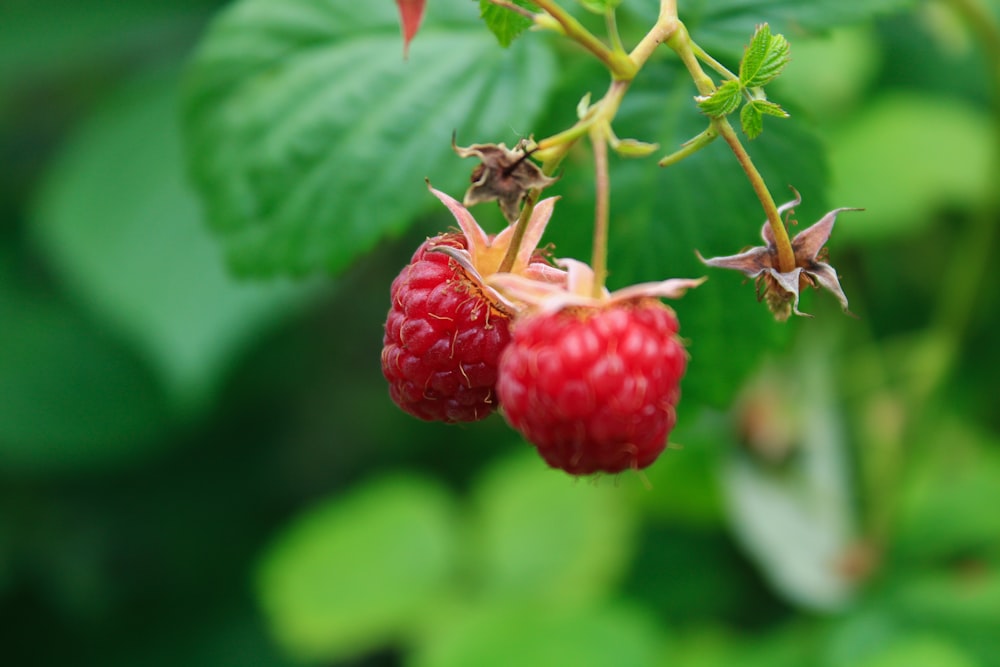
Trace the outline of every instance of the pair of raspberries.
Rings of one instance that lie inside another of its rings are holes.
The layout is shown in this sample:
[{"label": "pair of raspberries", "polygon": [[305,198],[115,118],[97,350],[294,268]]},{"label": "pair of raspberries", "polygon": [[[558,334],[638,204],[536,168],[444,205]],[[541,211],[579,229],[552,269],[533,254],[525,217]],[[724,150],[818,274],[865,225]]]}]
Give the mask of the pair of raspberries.
[{"label": "pair of raspberries", "polygon": [[[466,236],[450,232],[425,241],[391,285],[392,303],[385,326],[382,366],[394,402],[405,411],[421,419],[458,423],[483,419],[499,407],[506,421],[536,448],[549,465],[575,475],[641,469],[651,464],[664,449],[674,423],[680,383],[688,358],[678,334],[678,322],[674,312],[653,295],[537,310],[514,316],[442,248],[466,249]],[[545,262],[540,255],[531,261]]]}]

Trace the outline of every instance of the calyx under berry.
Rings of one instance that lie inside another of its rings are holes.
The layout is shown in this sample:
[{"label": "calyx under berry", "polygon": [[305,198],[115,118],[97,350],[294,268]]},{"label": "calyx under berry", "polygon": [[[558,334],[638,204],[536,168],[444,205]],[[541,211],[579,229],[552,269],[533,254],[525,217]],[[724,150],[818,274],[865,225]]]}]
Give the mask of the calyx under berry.
[{"label": "calyx under berry", "polygon": [[[490,287],[485,279],[497,273],[513,242],[515,228],[512,224],[493,237],[485,232],[465,206],[445,193],[428,186],[431,192],[450,210],[459,226],[466,243],[466,248],[457,248],[450,245],[443,245],[435,249],[446,254],[464,269],[470,278],[482,286],[492,298],[511,312],[518,310],[518,304]],[[544,261],[538,261],[538,248],[543,234],[553,212],[557,197],[551,197],[541,201],[534,207],[518,246],[513,264],[507,273],[521,276],[541,284],[564,285],[568,273]]]},{"label": "calyx under berry", "polygon": [[665,298],[680,298],[688,289],[699,286],[707,278],[691,279],[670,279],[662,281],[636,284],[611,292],[604,288],[594,289],[595,274],[592,268],[585,263],[574,259],[565,258],[556,260],[556,264],[566,269],[566,284],[553,281],[541,281],[526,275],[499,273],[489,278],[487,283],[494,287],[505,297],[528,305],[530,310],[542,312],[554,312],[570,306],[592,307],[648,297]]}]

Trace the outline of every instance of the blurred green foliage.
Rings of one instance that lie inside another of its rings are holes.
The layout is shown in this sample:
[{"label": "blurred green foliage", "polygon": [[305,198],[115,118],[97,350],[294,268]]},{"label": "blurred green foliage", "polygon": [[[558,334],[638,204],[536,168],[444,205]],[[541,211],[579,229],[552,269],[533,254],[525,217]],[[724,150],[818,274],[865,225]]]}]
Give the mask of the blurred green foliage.
[{"label": "blurred green foliage", "polygon": [[[393,5],[317,0],[146,0],[130,2],[12,0],[0,12],[0,519],[0,662],[11,665],[378,666],[522,665],[927,667],[1000,666],[996,643],[1000,606],[1000,424],[996,407],[1000,292],[989,274],[1000,217],[1000,70],[994,61],[1000,5],[975,1],[679,0],[693,38],[733,68],[759,22],[788,37],[793,61],[768,91],[793,117],[771,122],[748,148],[779,201],[791,184],[805,196],[796,218],[805,225],[836,205],[868,209],[839,221],[829,248],[858,319],[844,318],[828,295],[808,294],[802,306],[817,317],[776,324],[736,275],[717,275],[676,304],[692,357],[672,447],[645,475],[577,481],[550,469],[496,417],[463,428],[421,423],[398,412],[389,400],[377,365],[389,283],[421,239],[454,223],[426,192],[423,177],[457,196],[473,165],[450,153],[451,132],[463,143],[547,136],[573,122],[577,100],[607,86],[604,70],[551,35],[526,32],[505,51],[478,21],[479,2],[435,0],[405,63]],[[611,285],[705,273],[692,251],[721,255],[755,243],[764,216],[733,158],[720,142],[663,171],[648,159],[612,161]],[[675,147],[705,128],[686,76],[664,52],[635,81],[614,125],[618,135]],[[587,257],[594,188],[588,153],[572,152],[552,193],[561,197],[548,235],[562,255]],[[629,44],[655,17],[655,3],[624,0],[618,22]],[[503,224],[494,206],[473,211],[490,228]]]}]

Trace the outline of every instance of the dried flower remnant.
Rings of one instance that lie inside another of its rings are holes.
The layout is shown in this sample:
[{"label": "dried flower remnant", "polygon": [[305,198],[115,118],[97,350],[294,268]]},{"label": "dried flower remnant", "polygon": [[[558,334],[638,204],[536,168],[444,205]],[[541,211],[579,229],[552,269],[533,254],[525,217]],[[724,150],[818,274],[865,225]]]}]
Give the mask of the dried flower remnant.
[{"label": "dried flower remnant", "polygon": [[481,162],[472,173],[472,184],[465,194],[463,204],[467,207],[480,203],[496,200],[508,222],[514,222],[519,216],[521,207],[529,191],[533,189],[543,189],[558,180],[545,175],[537,164],[528,159],[530,154],[520,144],[512,150],[507,148],[504,143],[494,144],[473,144],[467,147],[461,147],[456,144],[453,137],[452,147],[460,157],[477,157]]},{"label": "dried flower remnant", "polygon": [[[785,321],[792,313],[802,316],[810,316],[798,310],[800,290],[807,286],[822,287],[834,294],[845,312],[849,314],[847,297],[842,290],[836,270],[825,261],[828,253],[824,247],[830,237],[837,215],[842,212],[864,210],[857,208],[838,208],[827,213],[818,221],[795,236],[791,243],[794,256],[794,267],[787,271],[780,271],[775,237],[769,223],[765,223],[762,229],[762,237],[767,245],[754,247],[736,255],[705,259],[699,254],[699,259],[708,266],[735,269],[754,279],[757,287],[758,299],[764,298],[777,321]],[[796,198],[778,208],[779,214],[788,213],[802,201],[799,193],[793,189]]]}]

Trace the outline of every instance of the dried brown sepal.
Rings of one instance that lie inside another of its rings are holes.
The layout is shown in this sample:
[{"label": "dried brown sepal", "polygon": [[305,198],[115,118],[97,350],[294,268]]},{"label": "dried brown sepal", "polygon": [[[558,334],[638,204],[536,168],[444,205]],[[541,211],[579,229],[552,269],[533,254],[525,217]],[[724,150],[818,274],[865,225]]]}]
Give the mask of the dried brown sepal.
[{"label": "dried brown sepal", "polygon": [[[800,291],[807,286],[824,288],[834,294],[845,312],[849,314],[847,297],[842,290],[836,270],[825,261],[827,253],[824,247],[830,236],[837,215],[842,212],[864,210],[856,208],[840,208],[829,212],[813,225],[796,235],[792,241],[795,265],[791,271],[781,272],[778,268],[778,252],[770,225],[766,222],[762,229],[762,237],[766,245],[754,247],[735,255],[705,259],[698,253],[699,259],[708,266],[738,270],[755,281],[758,300],[764,299],[777,321],[785,321],[792,313],[802,316],[809,316],[799,311],[798,306]],[[779,213],[790,212],[801,200],[799,193],[793,190],[797,198],[779,207]]]},{"label": "dried brown sepal", "polygon": [[533,189],[543,189],[558,180],[545,175],[539,166],[529,159],[530,154],[520,144],[512,150],[507,148],[504,143],[492,144],[474,144],[467,147],[458,147],[453,136],[452,147],[460,157],[476,157],[482,162],[473,170],[471,178],[472,183],[464,196],[463,205],[467,207],[480,203],[496,200],[508,222],[513,223],[518,217],[523,203],[528,192]]}]

